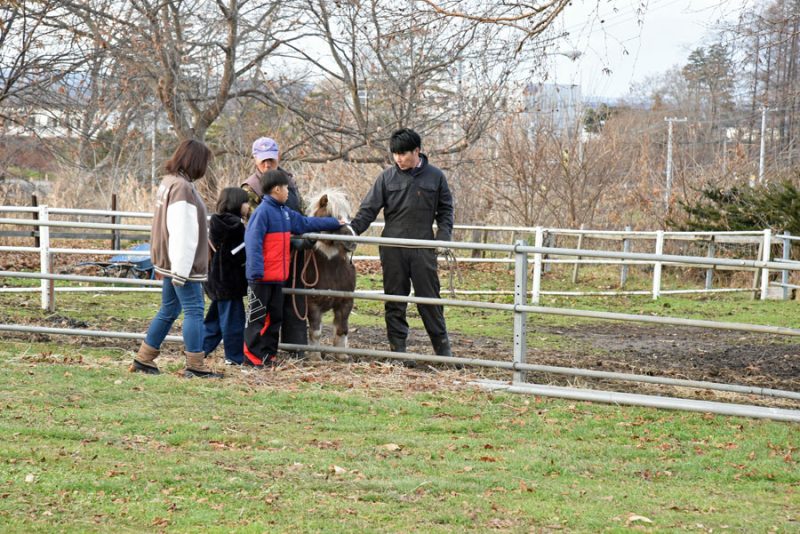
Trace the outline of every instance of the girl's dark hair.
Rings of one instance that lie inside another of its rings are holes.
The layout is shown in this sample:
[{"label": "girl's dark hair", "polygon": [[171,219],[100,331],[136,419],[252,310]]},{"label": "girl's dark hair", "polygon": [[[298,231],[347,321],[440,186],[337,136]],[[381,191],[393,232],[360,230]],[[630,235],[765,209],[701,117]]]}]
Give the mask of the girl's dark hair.
[{"label": "girl's dark hair", "polygon": [[227,187],[222,190],[219,195],[216,206],[216,210],[217,214],[230,213],[241,217],[241,208],[242,204],[247,203],[249,199],[246,191],[239,187]]},{"label": "girl's dark hair", "polygon": [[278,169],[265,172],[260,178],[260,183],[262,190],[265,195],[269,195],[271,193],[272,189],[278,186],[289,185],[289,177],[285,171]]},{"label": "girl's dark hair", "polygon": [[409,152],[421,147],[421,138],[417,132],[409,128],[402,128],[392,133],[390,140],[390,152],[393,154],[401,154],[407,152]]},{"label": "girl's dark hair", "polygon": [[184,140],[178,146],[172,156],[165,165],[166,171],[173,174],[182,173],[192,182],[201,178],[205,175],[208,164],[211,158],[211,151],[205,144],[197,140]]}]

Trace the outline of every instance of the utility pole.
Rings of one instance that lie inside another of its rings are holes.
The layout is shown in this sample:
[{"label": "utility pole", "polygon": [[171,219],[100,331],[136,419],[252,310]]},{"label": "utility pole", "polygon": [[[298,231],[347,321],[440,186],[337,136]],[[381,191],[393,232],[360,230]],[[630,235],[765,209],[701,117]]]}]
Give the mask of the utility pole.
[{"label": "utility pole", "polygon": [[724,134],[722,142],[722,174],[724,177],[727,173],[727,134]]},{"label": "utility pole", "polygon": [[156,140],[158,129],[158,121],[159,113],[158,109],[154,107],[154,112],[151,135],[151,188],[154,189],[157,183],[156,152]]},{"label": "utility pole", "polygon": [[665,205],[666,210],[669,210],[672,185],[672,149],[673,127],[673,122],[687,122],[688,118],[679,119],[674,117],[669,119],[665,117],[664,121],[668,122],[668,140],[667,151],[666,174]]},{"label": "utility pole", "polygon": [[766,119],[768,109],[766,106],[762,106],[761,136],[760,141],[759,171],[758,178],[758,184],[762,185],[764,181],[764,172],[765,150],[766,121]]}]

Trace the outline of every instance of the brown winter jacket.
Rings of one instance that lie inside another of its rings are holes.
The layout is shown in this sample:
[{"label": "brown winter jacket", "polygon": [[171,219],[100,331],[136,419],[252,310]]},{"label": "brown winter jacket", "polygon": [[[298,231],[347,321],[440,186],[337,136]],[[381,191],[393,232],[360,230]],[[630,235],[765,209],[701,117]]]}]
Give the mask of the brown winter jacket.
[{"label": "brown winter jacket", "polygon": [[192,183],[182,175],[167,175],[162,180],[156,194],[156,204],[151,234],[151,259],[156,271],[162,275],[172,277],[181,284],[187,281],[202,282],[206,280],[208,267],[208,236],[206,208],[199,194]]}]

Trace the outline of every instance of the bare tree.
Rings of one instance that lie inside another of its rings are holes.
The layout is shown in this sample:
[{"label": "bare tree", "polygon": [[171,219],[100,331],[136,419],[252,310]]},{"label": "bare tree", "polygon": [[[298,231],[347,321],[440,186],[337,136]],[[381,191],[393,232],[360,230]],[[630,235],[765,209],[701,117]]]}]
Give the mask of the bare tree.
[{"label": "bare tree", "polygon": [[280,2],[255,2],[248,0],[233,0],[209,2],[198,0],[134,0],[127,2],[112,0],[90,0],[86,1],[68,1],[59,3],[69,17],[51,22],[90,38],[105,50],[107,59],[117,65],[116,81],[124,88],[139,89],[147,87],[149,97],[159,101],[178,138],[205,138],[208,129],[219,116],[227,102],[233,97],[232,90],[237,81],[247,79],[281,43],[277,34],[291,26],[291,22],[282,24],[279,11]]},{"label": "bare tree", "polygon": [[330,0],[302,0],[299,6],[303,15],[303,38],[284,45],[283,52],[293,63],[305,65],[310,89],[302,99],[273,90],[269,84],[259,84],[240,93],[291,111],[301,136],[289,157],[318,162],[342,159],[347,161],[380,162],[386,159],[386,142],[391,131],[400,126],[413,126],[423,134],[428,154],[456,154],[472,146],[503,113],[515,75],[530,57],[516,49],[516,35],[482,21],[440,14],[422,3],[373,0],[361,2],[341,2]]},{"label": "bare tree", "polygon": [[472,0],[421,0],[437,15],[465,20],[492,27],[496,32],[498,28],[508,30],[516,42],[514,49],[515,53],[521,52],[527,44],[535,43],[540,35],[547,31],[558,16],[571,2],[567,0],[550,0],[535,4],[524,2],[484,2]]},{"label": "bare tree", "polygon": [[32,99],[36,99],[73,71],[81,61],[73,53],[73,43],[67,35],[43,23],[43,14],[57,8],[57,2],[46,1],[35,5],[27,2],[6,2],[0,9],[0,98],[0,117],[5,121],[16,122],[24,125],[25,117],[16,114],[11,110],[23,110]]}]

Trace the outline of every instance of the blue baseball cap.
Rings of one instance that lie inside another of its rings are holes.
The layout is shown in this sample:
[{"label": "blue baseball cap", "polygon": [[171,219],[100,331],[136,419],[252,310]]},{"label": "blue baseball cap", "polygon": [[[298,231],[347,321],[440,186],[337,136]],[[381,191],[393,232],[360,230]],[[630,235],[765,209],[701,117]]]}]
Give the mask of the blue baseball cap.
[{"label": "blue baseball cap", "polygon": [[261,162],[268,159],[278,159],[279,155],[279,147],[275,140],[267,137],[260,137],[252,144],[252,154],[256,161],[260,163]]}]

